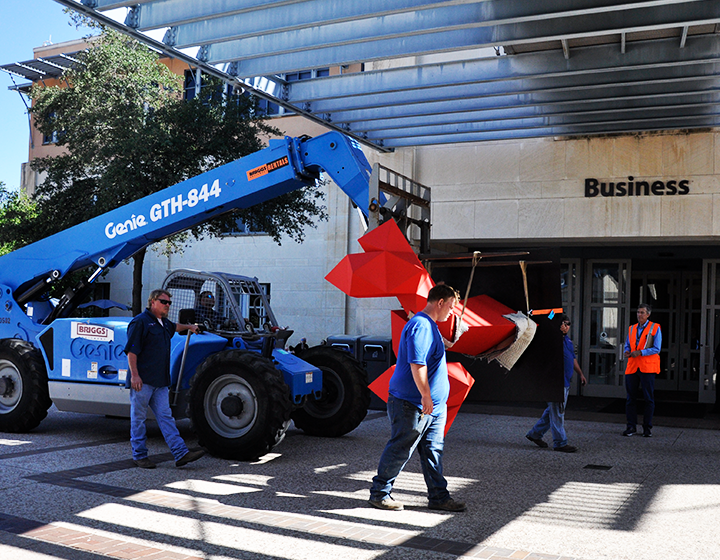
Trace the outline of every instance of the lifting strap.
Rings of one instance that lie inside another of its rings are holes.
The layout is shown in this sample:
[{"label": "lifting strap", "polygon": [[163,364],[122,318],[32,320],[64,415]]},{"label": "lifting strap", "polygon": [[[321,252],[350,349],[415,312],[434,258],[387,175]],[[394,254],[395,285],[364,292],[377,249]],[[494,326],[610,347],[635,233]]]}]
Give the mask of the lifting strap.
[{"label": "lifting strap", "polygon": [[522,260],[519,263],[523,278],[524,293],[526,302],[526,308],[528,316],[530,315],[529,296],[528,290],[527,275],[527,266],[526,261]]},{"label": "lifting strap", "polygon": [[470,289],[473,281],[475,269],[478,264],[482,258],[481,252],[476,250],[473,254],[473,261],[472,265],[471,272],[465,293],[462,310],[457,322],[459,324],[463,317],[465,311]]}]

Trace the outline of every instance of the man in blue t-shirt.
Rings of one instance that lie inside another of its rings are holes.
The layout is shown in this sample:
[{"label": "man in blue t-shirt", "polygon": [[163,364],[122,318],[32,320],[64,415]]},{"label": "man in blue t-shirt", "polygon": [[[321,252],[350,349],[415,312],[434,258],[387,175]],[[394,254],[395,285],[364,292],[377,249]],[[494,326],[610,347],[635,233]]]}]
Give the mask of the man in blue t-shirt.
[{"label": "man in blue t-shirt", "polygon": [[420,455],[423,474],[428,488],[429,508],[447,511],[465,511],[466,505],[450,497],[443,474],[442,459],[446,418],[446,402],[449,395],[449,382],[445,354],[445,342],[436,323],[446,321],[459,299],[458,293],[451,287],[441,284],[430,289],[426,307],[411,318],[402,331],[395,370],[390,381],[387,409],[391,425],[391,436],[381,456],[377,474],[373,479],[369,503],[376,508],[390,510],[403,510],[403,505],[390,496],[394,482],[417,447]]},{"label": "man in blue t-shirt", "polygon": [[148,407],[153,411],[162,434],[176,461],[176,466],[181,467],[204,456],[203,450],[190,451],[179,434],[169,406],[170,364],[171,339],[176,331],[187,330],[198,333],[197,325],[175,324],[167,318],[172,295],[165,290],[153,290],[148,300],[148,308],[129,323],[127,331],[128,340],[124,350],[128,357],[130,375],[126,383],[130,390],[131,418],[131,441],[133,461],[140,468],[155,468],[155,464],[149,459],[146,444],[146,428],[145,424]]},{"label": "man in blue t-shirt", "polygon": [[541,448],[547,448],[548,444],[542,439],[549,428],[552,432],[555,451],[570,453],[577,451],[577,447],[568,445],[566,433],[564,427],[564,414],[572,378],[574,371],[578,373],[582,385],[586,385],[586,379],[577,361],[573,343],[568,334],[571,324],[568,315],[562,314],[560,329],[563,334],[564,386],[564,398],[562,402],[549,402],[547,407],[542,416],[525,437]]}]

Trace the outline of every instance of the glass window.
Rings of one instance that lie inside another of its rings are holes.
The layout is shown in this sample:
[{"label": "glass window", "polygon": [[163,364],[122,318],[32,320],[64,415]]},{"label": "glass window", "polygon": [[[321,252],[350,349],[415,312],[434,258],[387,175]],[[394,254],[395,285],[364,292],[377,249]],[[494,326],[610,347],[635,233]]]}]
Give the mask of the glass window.
[{"label": "glass window", "polygon": [[611,264],[609,265],[597,265],[593,266],[592,284],[591,303],[597,303],[614,304],[619,302],[620,290],[620,273],[619,266]]},{"label": "glass window", "polygon": [[592,384],[613,385],[618,376],[618,366],[616,353],[591,353],[589,358],[588,383]]},{"label": "glass window", "polygon": [[237,219],[234,226],[223,232],[223,235],[237,236],[260,235],[265,235],[265,232],[261,230],[255,230],[241,219]]}]

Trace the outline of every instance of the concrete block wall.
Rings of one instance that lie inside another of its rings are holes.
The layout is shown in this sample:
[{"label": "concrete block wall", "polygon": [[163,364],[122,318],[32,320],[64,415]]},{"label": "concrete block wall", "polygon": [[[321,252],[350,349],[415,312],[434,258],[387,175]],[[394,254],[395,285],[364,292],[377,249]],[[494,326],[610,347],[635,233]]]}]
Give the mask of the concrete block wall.
[{"label": "concrete block wall", "polygon": [[[569,240],[581,242],[607,240],[692,242],[712,239],[720,233],[720,182],[716,174],[720,169],[717,132],[698,132],[583,139],[541,139],[478,144],[425,147],[416,149],[416,179],[432,188],[433,240],[451,242],[516,240],[520,242]],[[650,182],[688,179],[690,192],[686,195],[585,197],[585,178],[595,178],[602,182],[627,182],[629,177]]]}]

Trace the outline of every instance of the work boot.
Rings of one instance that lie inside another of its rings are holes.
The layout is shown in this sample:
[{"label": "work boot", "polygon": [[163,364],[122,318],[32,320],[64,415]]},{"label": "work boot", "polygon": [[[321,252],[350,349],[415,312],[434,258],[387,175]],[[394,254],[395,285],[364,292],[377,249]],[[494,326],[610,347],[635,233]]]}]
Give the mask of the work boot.
[{"label": "work boot", "polygon": [[189,451],[183,457],[176,461],[176,467],[181,467],[189,463],[197,460],[204,456],[205,452],[204,450],[200,449],[201,450]]},{"label": "work boot", "polygon": [[438,503],[434,504],[429,502],[428,509],[447,511],[452,512],[461,512],[467,509],[465,503],[456,501],[451,498],[449,498],[443,502]]},{"label": "work boot", "polygon": [[137,467],[147,469],[155,469],[157,465],[147,458],[143,458],[141,459],[133,460],[133,462]]},{"label": "work boot", "polygon": [[371,499],[367,502],[371,505],[379,509],[397,511],[402,511],[404,508],[403,504],[394,500],[391,496],[387,496],[380,500]]},{"label": "work boot", "polygon": [[526,435],[527,439],[532,442],[536,445],[541,448],[547,448],[548,444],[540,438],[536,438],[529,436],[531,435]]}]

